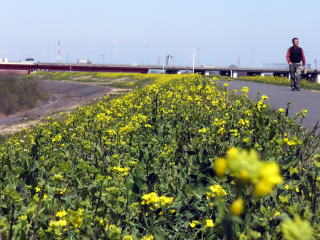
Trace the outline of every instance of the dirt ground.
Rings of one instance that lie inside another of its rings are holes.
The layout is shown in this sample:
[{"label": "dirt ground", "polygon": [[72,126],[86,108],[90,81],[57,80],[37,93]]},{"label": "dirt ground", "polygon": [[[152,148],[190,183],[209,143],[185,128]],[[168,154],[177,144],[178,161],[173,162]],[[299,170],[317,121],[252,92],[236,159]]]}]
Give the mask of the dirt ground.
[{"label": "dirt ground", "polygon": [[0,115],[0,134],[8,134],[30,126],[37,123],[44,117],[53,113],[63,111],[67,111],[75,108],[80,105],[86,104],[99,98],[109,94],[114,94],[119,92],[119,89],[109,87],[90,84],[69,82],[63,81],[43,80],[45,81],[40,81],[41,86],[49,92],[51,96],[50,99],[45,101],[41,103],[35,108],[28,110],[19,112],[8,116]]}]

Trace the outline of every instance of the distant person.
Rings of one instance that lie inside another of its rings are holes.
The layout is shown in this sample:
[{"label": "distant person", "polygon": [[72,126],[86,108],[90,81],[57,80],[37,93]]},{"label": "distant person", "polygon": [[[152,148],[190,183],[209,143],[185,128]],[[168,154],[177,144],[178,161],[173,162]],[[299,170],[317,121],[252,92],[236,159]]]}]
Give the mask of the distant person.
[{"label": "distant person", "polygon": [[300,91],[300,86],[301,74],[305,67],[306,63],[305,55],[304,54],[303,50],[299,45],[299,39],[297,38],[293,38],[292,41],[293,46],[289,48],[286,55],[286,59],[289,65],[289,69],[291,81],[291,90],[294,91]]}]

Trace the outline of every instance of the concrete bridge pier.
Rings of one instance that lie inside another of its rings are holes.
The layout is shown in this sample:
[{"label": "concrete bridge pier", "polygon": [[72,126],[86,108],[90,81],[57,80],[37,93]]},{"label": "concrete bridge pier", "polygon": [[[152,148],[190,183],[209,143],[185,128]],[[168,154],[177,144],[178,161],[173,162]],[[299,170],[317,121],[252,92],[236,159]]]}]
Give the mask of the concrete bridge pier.
[{"label": "concrete bridge pier", "polygon": [[315,82],[320,84],[320,73],[315,72],[311,72],[305,75],[302,75],[303,78],[306,78],[312,82]]},{"label": "concrete bridge pier", "polygon": [[230,72],[231,78],[238,78],[238,72],[234,70],[231,70],[231,74]]},{"label": "concrete bridge pier", "polygon": [[230,70],[230,77],[232,78],[236,78],[248,76],[248,72],[247,71],[237,70]]},{"label": "concrete bridge pier", "polygon": [[316,73],[314,75],[313,73],[314,81],[314,82],[318,82],[316,83],[320,84],[320,74]]}]

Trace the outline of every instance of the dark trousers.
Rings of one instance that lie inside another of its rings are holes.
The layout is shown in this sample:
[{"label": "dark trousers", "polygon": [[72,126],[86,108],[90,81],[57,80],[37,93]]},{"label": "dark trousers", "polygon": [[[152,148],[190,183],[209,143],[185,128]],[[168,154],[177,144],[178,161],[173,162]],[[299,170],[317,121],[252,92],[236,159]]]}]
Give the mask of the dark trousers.
[{"label": "dark trousers", "polygon": [[289,69],[291,81],[291,87],[294,88],[299,88],[300,86],[301,74],[303,70],[303,65],[302,67],[301,63],[292,63],[289,65]]}]

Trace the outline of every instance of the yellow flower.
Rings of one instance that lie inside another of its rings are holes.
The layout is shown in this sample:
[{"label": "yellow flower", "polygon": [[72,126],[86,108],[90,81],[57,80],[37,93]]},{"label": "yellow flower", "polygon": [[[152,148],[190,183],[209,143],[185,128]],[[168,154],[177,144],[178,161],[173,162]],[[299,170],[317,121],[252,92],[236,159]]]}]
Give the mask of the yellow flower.
[{"label": "yellow flower", "polygon": [[35,189],[37,193],[41,191],[41,188],[40,187],[36,187]]},{"label": "yellow flower", "polygon": [[242,87],[241,91],[243,94],[247,94],[249,91],[249,87],[243,86],[245,87]]},{"label": "yellow flower", "polygon": [[241,125],[244,126],[248,126],[249,124],[249,120],[245,119],[241,119],[237,122]]},{"label": "yellow flower", "polygon": [[239,239],[240,240],[248,240],[248,238],[245,234],[241,233]]},{"label": "yellow flower", "polygon": [[208,188],[212,191],[210,192],[209,193],[208,191],[207,196],[212,197],[221,196],[219,197],[226,196],[227,194],[227,193],[224,188],[220,185],[216,184],[217,185],[213,185]]},{"label": "yellow flower", "polygon": [[122,239],[123,240],[134,240],[133,236],[131,235],[124,235]]},{"label": "yellow flower", "polygon": [[302,143],[300,139],[299,141],[299,139],[295,137],[295,138],[290,139],[286,137],[283,139],[283,142],[287,144],[288,146],[292,146],[297,145]]},{"label": "yellow flower", "polygon": [[244,182],[248,182],[250,178],[250,175],[248,171],[249,170],[243,169],[240,171],[240,175],[239,178]]},{"label": "yellow flower", "polygon": [[54,142],[58,142],[61,141],[62,137],[62,136],[60,133],[58,134],[54,137],[52,139],[53,144]]},{"label": "yellow flower", "polygon": [[159,199],[161,205],[164,206],[171,204],[174,200],[174,198],[172,197],[161,196]]},{"label": "yellow flower", "polygon": [[143,201],[140,203],[143,205],[147,205],[151,204],[155,202],[158,202],[158,194],[154,192],[151,192],[151,193],[143,195],[142,198]]},{"label": "yellow flower", "polygon": [[211,228],[215,226],[215,225],[212,219],[209,219],[205,220],[205,225],[207,228]]},{"label": "yellow flower", "polygon": [[240,134],[238,130],[236,129],[230,129],[229,132],[231,133],[236,137],[240,136]]},{"label": "yellow flower", "polygon": [[49,196],[45,193],[43,196],[43,198],[45,201],[48,197]]},{"label": "yellow flower", "polygon": [[286,184],[285,187],[285,189],[288,189],[286,190],[290,189],[290,186]]},{"label": "yellow flower", "polygon": [[208,130],[208,128],[201,128],[203,129],[199,129],[198,132],[201,133],[206,133]]},{"label": "yellow flower", "polygon": [[231,171],[232,176],[236,177],[244,183],[250,183],[254,185],[254,194],[258,196],[262,196],[268,194],[273,190],[274,186],[282,182],[282,178],[280,174],[280,169],[278,164],[273,162],[264,162],[260,161],[259,157],[256,151],[252,150],[250,151],[242,150],[232,147],[227,152],[226,156],[227,166]]},{"label": "yellow flower", "polygon": [[67,221],[63,219],[61,220],[55,221],[51,220],[49,223],[50,228],[51,227],[55,227],[57,228],[59,227],[63,227],[67,225]]},{"label": "yellow flower", "polygon": [[280,108],[279,107],[278,112],[283,113],[285,112],[284,108]]},{"label": "yellow flower", "polygon": [[237,216],[241,215],[244,209],[244,204],[242,199],[240,198],[235,200],[234,200],[231,205],[230,207],[230,211],[232,215],[236,215]]},{"label": "yellow flower", "polygon": [[123,176],[127,176],[129,174],[129,170],[131,170],[127,167],[122,167],[119,166],[115,167],[111,167],[111,170],[117,173],[122,175]]},{"label": "yellow flower", "polygon": [[170,213],[172,214],[176,212],[176,210],[174,209],[170,209],[169,212]]},{"label": "yellow flower", "polygon": [[217,175],[217,176],[221,177],[224,176],[227,169],[227,160],[224,158],[216,158],[214,164],[214,169]]},{"label": "yellow flower", "polygon": [[279,198],[280,202],[285,203],[289,203],[290,197],[290,195],[282,196],[280,194]]},{"label": "yellow flower", "polygon": [[22,221],[26,221],[27,220],[27,216],[26,215],[22,215],[17,218]]},{"label": "yellow flower", "polygon": [[62,227],[67,225],[67,221],[65,220],[60,220],[58,221],[60,226],[62,226]]},{"label": "yellow flower", "polygon": [[141,240],[154,240],[155,239],[154,236],[150,235],[147,235],[143,237],[142,236]]},{"label": "yellow flower", "polygon": [[301,112],[302,115],[305,116],[307,115],[308,111],[307,109],[303,109]]},{"label": "yellow flower", "polygon": [[98,122],[102,122],[106,120],[107,118],[105,114],[104,113],[100,113],[96,115],[96,121]]},{"label": "yellow flower", "polygon": [[59,210],[56,214],[56,217],[60,217],[61,218],[67,215],[67,212],[64,210],[60,211]]},{"label": "yellow flower", "polygon": [[260,196],[262,196],[270,193],[273,189],[276,184],[280,184],[283,181],[281,175],[280,177],[280,172],[279,165],[273,162],[269,162],[267,163],[263,163],[263,164],[259,172],[260,177],[258,181],[255,185],[254,187],[254,191],[255,195]]},{"label": "yellow flower", "polygon": [[191,228],[195,228],[196,226],[200,224],[201,223],[197,220],[193,220],[193,221],[189,223],[189,225]]},{"label": "yellow flower", "polygon": [[234,147],[231,147],[227,152],[227,156],[228,166],[234,176],[239,179],[243,182],[247,182],[249,181],[254,182],[257,177],[258,177],[258,173],[261,166],[261,162],[259,161],[259,157],[257,153],[253,150],[249,151],[244,150],[240,150]]},{"label": "yellow flower", "polygon": [[266,101],[268,100],[268,96],[264,95],[262,95],[261,98],[261,100]]},{"label": "yellow flower", "polygon": [[281,224],[281,229],[283,236],[285,240],[309,240],[313,239],[313,229],[310,224],[307,220],[302,220],[299,216],[295,216],[293,220],[291,219],[286,221]]},{"label": "yellow flower", "polygon": [[279,216],[281,213],[278,211],[276,211],[274,215],[274,217]]},{"label": "yellow flower", "polygon": [[63,181],[62,180],[64,179],[63,175],[59,174],[55,174],[52,178],[55,180]]},{"label": "yellow flower", "polygon": [[158,194],[154,192],[151,192],[151,193],[143,195],[142,198],[141,204],[144,205],[148,205],[150,210],[158,209],[162,207],[164,207],[170,204],[174,201],[174,198],[172,197],[162,196],[158,196]]},{"label": "yellow flower", "polygon": [[257,104],[257,108],[260,112],[264,107],[265,109],[267,105],[265,104],[264,103],[265,100],[259,100]]},{"label": "yellow flower", "polygon": [[102,217],[99,221],[99,223],[103,226],[105,223],[103,218]]},{"label": "yellow flower", "polygon": [[64,194],[67,190],[67,188],[64,188],[59,191],[60,194]]}]

